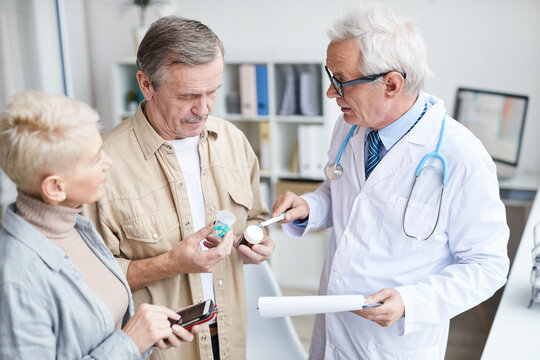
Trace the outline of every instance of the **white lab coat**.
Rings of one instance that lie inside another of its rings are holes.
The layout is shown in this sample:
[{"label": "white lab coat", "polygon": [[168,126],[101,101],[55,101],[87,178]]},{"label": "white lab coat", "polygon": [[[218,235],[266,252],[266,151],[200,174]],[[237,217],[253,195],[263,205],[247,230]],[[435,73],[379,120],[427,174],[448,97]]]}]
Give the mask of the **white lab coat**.
[{"label": "white lab coat", "polygon": [[[447,159],[448,180],[435,233],[426,242],[406,237],[402,228],[404,209],[413,183],[415,170],[422,157],[435,149],[439,138],[442,120],[446,112],[441,100],[426,94],[426,98],[432,105],[424,116],[383,158],[366,181],[364,171],[364,140],[366,129],[360,127],[347,146],[340,161],[345,171],[339,180],[328,180],[315,192],[304,195],[310,207],[309,220],[305,231],[288,224],[283,227],[290,235],[299,236],[311,230],[333,226],[320,284],[320,294],[358,294],[369,295],[388,287],[397,289],[405,302],[405,317],[386,328],[348,312],[316,316],[309,359],[393,359],[443,359],[448,336],[449,319],[487,299],[505,283],[509,265],[506,248],[509,235],[504,206],[500,199],[495,165],[480,142],[463,126],[447,115],[446,130],[441,151]],[[435,223],[441,187],[440,161],[432,159],[427,163],[430,167],[421,174],[408,207],[407,231],[427,236]],[[329,161],[333,162],[351,126],[341,118],[336,123],[329,152]]]}]

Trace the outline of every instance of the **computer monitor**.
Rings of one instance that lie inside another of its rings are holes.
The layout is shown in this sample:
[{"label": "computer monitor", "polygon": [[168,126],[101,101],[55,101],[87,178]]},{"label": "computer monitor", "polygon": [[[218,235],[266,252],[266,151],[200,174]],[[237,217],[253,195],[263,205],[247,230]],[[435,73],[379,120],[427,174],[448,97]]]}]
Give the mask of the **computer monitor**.
[{"label": "computer monitor", "polygon": [[481,141],[497,165],[498,175],[502,177],[512,176],[515,172],[519,159],[528,102],[528,96],[467,88],[458,88],[456,96],[454,118],[471,130]]}]

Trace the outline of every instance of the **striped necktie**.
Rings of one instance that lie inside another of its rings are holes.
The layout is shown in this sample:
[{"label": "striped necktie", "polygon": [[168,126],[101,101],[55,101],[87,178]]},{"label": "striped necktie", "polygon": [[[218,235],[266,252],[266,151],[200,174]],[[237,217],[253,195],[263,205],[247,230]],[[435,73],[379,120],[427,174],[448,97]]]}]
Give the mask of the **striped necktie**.
[{"label": "striped necktie", "polygon": [[371,131],[368,135],[367,139],[368,143],[368,155],[366,167],[366,181],[369,176],[378,163],[379,161],[379,152],[381,144],[381,141],[379,136],[378,131]]}]

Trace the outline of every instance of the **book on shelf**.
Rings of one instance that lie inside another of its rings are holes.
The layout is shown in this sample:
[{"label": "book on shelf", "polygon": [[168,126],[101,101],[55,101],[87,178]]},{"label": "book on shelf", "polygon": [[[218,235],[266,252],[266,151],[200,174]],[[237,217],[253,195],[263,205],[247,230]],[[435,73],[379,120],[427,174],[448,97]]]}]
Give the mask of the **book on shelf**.
[{"label": "book on shelf", "polygon": [[267,66],[263,64],[261,65],[255,65],[256,75],[256,83],[257,105],[257,115],[269,115],[268,92],[268,83]]},{"label": "book on shelf", "polygon": [[290,164],[289,167],[289,171],[292,173],[298,173],[298,141],[296,141],[293,146],[291,154]]},{"label": "book on shelf", "polygon": [[270,126],[269,122],[259,122],[259,129],[260,151],[260,166],[262,170],[271,170],[271,157],[270,134]]},{"label": "book on shelf", "polygon": [[254,64],[240,64],[239,67],[240,99],[241,111],[241,115],[245,117],[253,118],[257,116],[257,110],[256,73],[256,69]]}]

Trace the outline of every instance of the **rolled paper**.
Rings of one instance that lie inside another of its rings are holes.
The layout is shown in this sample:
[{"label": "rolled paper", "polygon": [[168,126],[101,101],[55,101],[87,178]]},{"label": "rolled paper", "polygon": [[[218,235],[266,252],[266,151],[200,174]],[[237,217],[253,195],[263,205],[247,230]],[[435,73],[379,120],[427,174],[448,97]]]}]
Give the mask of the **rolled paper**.
[{"label": "rolled paper", "polygon": [[305,315],[326,313],[341,312],[355,310],[359,310],[363,308],[365,304],[364,295],[329,295],[327,296],[296,296],[274,297],[259,297],[258,304],[258,310],[261,317],[268,318]]}]

